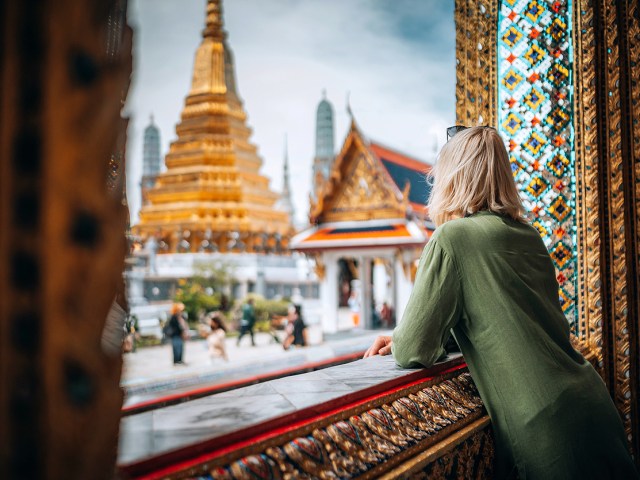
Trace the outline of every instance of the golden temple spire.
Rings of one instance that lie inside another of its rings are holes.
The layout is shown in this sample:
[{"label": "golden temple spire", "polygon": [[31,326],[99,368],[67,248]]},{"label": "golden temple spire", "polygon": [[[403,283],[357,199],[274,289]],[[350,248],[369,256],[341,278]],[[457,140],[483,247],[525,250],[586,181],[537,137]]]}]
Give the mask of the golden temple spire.
[{"label": "golden temple spire", "polygon": [[165,158],[166,171],[159,173],[156,184],[148,191],[148,201],[140,211],[140,223],[133,229],[143,237],[158,235],[171,252],[204,251],[282,251],[292,230],[287,213],[274,207],[280,196],[270,188],[268,178],[260,173],[262,161],[257,148],[251,141],[251,129],[246,123],[246,113],[236,90],[233,56],[223,29],[221,0],[207,0],[205,27],[195,57],[191,87],[186,98],[180,121],[176,127],[177,139],[172,142]]},{"label": "golden temple spire", "polygon": [[225,94],[227,90],[225,75],[225,33],[223,28],[221,0],[208,0],[207,6],[206,25],[202,33],[203,39],[196,53],[190,95],[209,94]]},{"label": "golden temple spire", "polygon": [[218,40],[224,40],[225,34],[223,27],[222,13],[221,0],[208,0],[207,5],[207,9],[206,26],[203,32],[203,37],[209,37]]}]

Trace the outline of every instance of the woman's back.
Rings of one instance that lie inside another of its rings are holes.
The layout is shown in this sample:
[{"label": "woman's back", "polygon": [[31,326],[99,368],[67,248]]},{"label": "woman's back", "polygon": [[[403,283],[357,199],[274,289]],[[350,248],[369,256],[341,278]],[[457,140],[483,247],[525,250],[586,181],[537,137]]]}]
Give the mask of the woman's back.
[{"label": "woman's back", "polygon": [[[507,478],[516,464],[520,479],[632,479],[638,476],[627,448],[622,422],[603,382],[593,368],[569,343],[570,329],[559,302],[559,293],[553,264],[537,231],[523,222],[524,208],[513,178],[509,157],[503,140],[494,128],[484,126],[470,127],[456,126],[447,130],[450,140],[443,146],[432,173],[434,181],[428,204],[430,217],[438,227],[423,251],[412,292],[402,318],[392,337],[379,336],[364,357],[392,352],[399,366],[431,365],[444,354],[443,346],[453,331],[491,419],[496,441],[497,467],[496,478]],[[564,284],[569,294],[576,286]],[[556,251],[556,259],[562,261],[560,252]]]},{"label": "woman's back", "polygon": [[518,464],[520,478],[636,478],[627,455],[622,425],[602,380],[588,362],[572,348],[569,339],[569,326],[560,306],[554,267],[539,234],[531,226],[488,212],[481,212],[467,218],[449,221],[438,229],[425,249],[418,277],[403,320],[394,333],[394,354],[401,365],[434,363],[449,328],[453,331],[492,420],[502,467],[497,478],[509,473],[510,465]]},{"label": "woman's back", "polygon": [[[558,285],[553,264],[538,232],[529,225],[487,212],[481,212],[473,216],[449,222],[441,227],[436,241],[451,256],[460,276],[462,302],[461,317],[454,330],[456,338],[461,344],[471,342],[482,351],[482,359],[489,362],[488,373],[497,376],[508,375],[515,370],[521,372],[523,381],[529,375],[544,375],[549,389],[554,389],[553,377],[562,371],[572,376],[588,363],[572,347],[569,340],[570,328],[560,306]],[[548,390],[544,398],[549,402]]]}]

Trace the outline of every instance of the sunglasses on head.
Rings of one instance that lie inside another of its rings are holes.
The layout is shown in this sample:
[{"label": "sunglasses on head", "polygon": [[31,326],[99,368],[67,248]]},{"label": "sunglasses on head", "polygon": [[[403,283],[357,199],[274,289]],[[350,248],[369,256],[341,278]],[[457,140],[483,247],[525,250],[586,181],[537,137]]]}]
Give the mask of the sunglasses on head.
[{"label": "sunglasses on head", "polygon": [[460,125],[456,125],[454,126],[448,127],[446,131],[447,137],[447,141],[448,141],[452,138],[458,133],[469,128],[469,127],[464,126]]},{"label": "sunglasses on head", "polygon": [[[447,128],[447,141],[448,141],[460,132],[470,128],[472,128],[473,127],[469,127],[460,125],[456,125]],[[495,131],[495,128],[490,126],[485,125],[483,126],[478,126],[484,129],[490,129]]]}]

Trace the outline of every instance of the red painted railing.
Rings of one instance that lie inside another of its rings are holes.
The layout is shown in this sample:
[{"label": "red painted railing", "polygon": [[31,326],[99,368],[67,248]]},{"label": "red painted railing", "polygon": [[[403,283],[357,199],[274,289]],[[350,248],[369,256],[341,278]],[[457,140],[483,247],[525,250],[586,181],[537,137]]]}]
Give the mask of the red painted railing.
[{"label": "red painted railing", "polygon": [[183,392],[161,396],[153,399],[140,402],[122,407],[123,416],[127,416],[181,403],[200,398],[214,394],[293,375],[309,372],[354,361],[362,358],[365,352],[363,351],[335,357],[331,359],[324,360],[316,362],[310,362],[295,366],[263,374],[250,376],[240,379],[197,388]]},{"label": "red painted railing", "polygon": [[347,394],[338,398],[274,418],[261,423],[158,455],[130,463],[118,465],[120,473],[123,477],[150,480],[169,477],[178,472],[183,472],[230,452],[237,451],[253,444],[277,437],[304,426],[366,403],[425,382],[438,376],[464,369],[466,365],[462,356],[427,369],[416,370],[409,375],[385,381],[368,388]]}]

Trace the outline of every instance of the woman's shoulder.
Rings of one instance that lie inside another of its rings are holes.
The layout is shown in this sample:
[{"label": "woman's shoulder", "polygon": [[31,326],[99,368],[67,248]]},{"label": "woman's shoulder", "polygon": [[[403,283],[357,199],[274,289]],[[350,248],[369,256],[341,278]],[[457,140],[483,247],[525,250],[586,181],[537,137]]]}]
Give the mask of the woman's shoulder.
[{"label": "woman's shoulder", "polygon": [[479,228],[475,222],[469,221],[471,218],[460,218],[447,221],[447,222],[437,227],[430,239],[431,242],[446,250],[461,239],[469,237],[473,237],[475,232]]},{"label": "woman's shoulder", "polygon": [[468,217],[451,220],[438,227],[430,240],[437,242],[439,246],[448,252],[457,251],[466,251],[470,248],[475,250],[500,244],[513,242],[517,243],[532,240],[539,240],[539,233],[529,224],[490,212],[481,212]]}]

